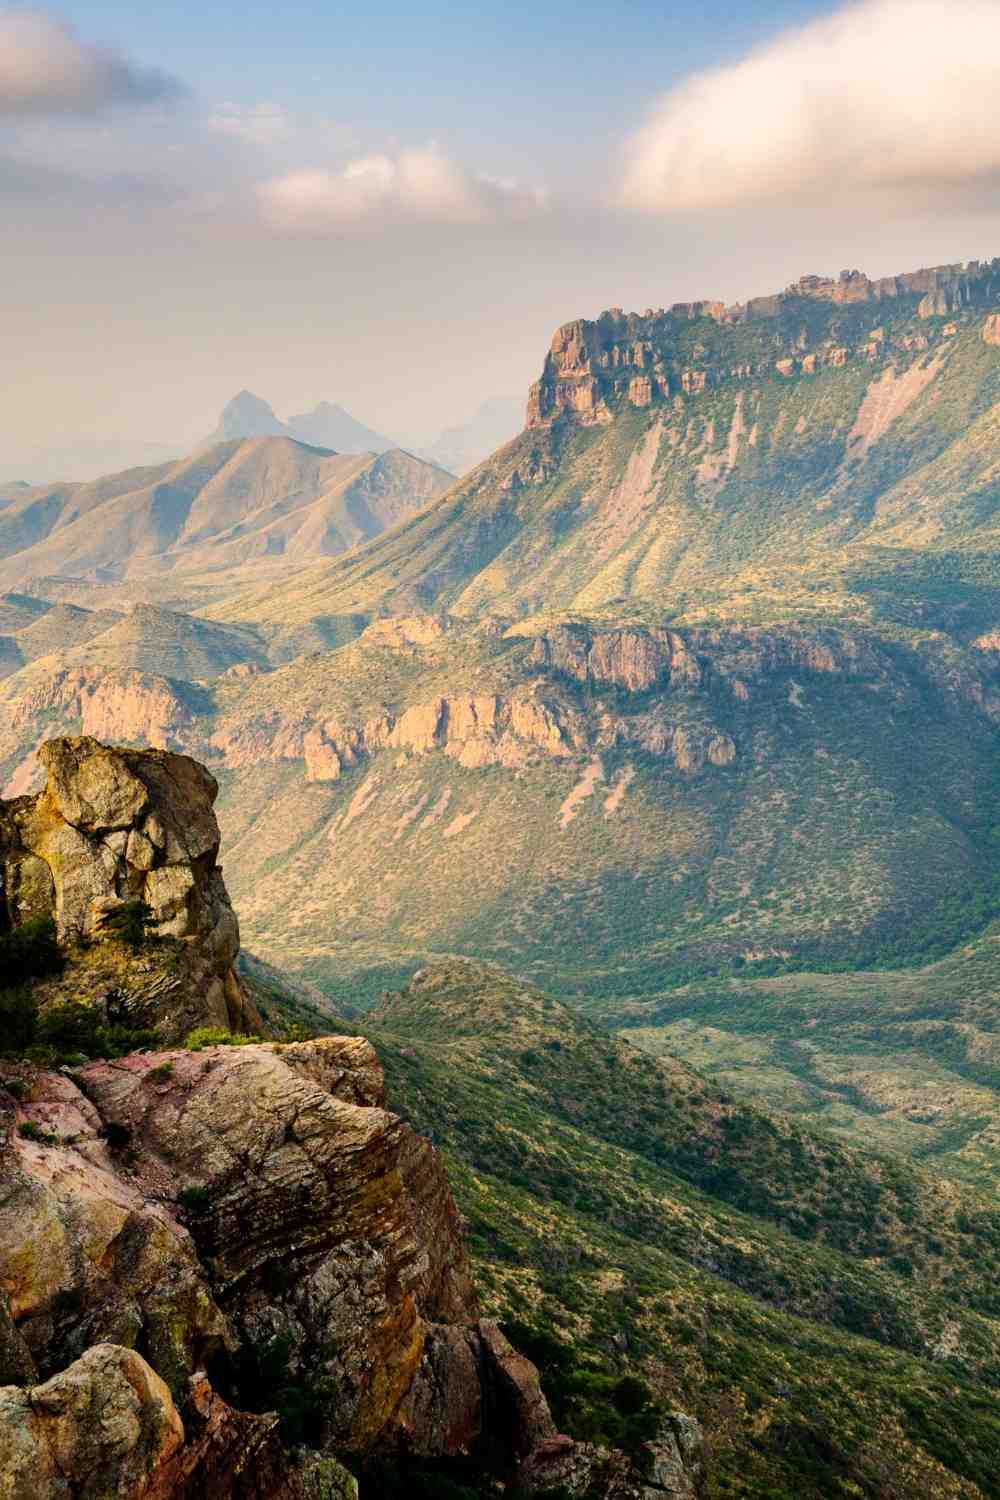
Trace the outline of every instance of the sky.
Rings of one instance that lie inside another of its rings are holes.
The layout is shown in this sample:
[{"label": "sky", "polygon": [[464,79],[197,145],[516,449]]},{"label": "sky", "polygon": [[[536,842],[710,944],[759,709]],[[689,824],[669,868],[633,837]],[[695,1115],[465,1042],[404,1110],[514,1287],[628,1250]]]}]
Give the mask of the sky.
[{"label": "sky", "polygon": [[223,402],[244,386],[267,398],[282,416],[330,399],[406,445],[424,445],[493,396],[525,394],[558,324],[614,306],[639,309],[702,296],[732,301],[775,290],[804,273],[859,267],[877,275],[1000,253],[1000,114],[993,105],[1000,60],[1000,0],[863,0],[842,6],[803,1],[510,0],[506,5],[367,3],[173,3],[79,0],[57,8],[0,8],[0,206],[3,228],[0,343],[8,376],[0,409],[0,479],[86,478],[114,465],[190,449],[211,431]]}]

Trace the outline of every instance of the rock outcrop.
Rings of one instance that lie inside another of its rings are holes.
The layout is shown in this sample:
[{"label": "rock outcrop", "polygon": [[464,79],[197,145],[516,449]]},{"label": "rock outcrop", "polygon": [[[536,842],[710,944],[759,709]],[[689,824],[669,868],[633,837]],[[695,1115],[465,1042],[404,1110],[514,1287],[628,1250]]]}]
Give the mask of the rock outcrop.
[{"label": "rock outcrop", "polygon": [[381,1070],[367,1041],[332,1036],[309,1043],[251,1045],[133,1056],[22,1080],[16,1099],[0,1087],[4,1138],[0,1155],[0,1312],[0,1474],[24,1500],[56,1494],[43,1478],[57,1464],[81,1496],[185,1495],[196,1471],[213,1473],[221,1496],[335,1495],[336,1469],[291,1471],[273,1417],[262,1416],[290,1386],[310,1413],[311,1442],[331,1454],[398,1450],[424,1456],[475,1455],[507,1472],[555,1433],[534,1369],[480,1313],[450,1191],[437,1153],[385,1108]]},{"label": "rock outcrop", "polygon": [[442,697],[406,708],[399,716],[385,713],[359,726],[345,726],[333,718],[304,734],[302,745],[308,780],[336,780],[348,768],[380,750],[393,749],[419,754],[441,749],[467,769],[499,764],[513,769],[524,765],[535,755],[569,758],[586,744],[579,716],[566,705],[557,705],[547,699],[541,684],[533,683],[508,695],[487,693],[453,698]]},{"label": "rock outcrop", "polygon": [[[956,329],[916,330],[927,320],[995,306],[1000,290],[1000,261],[936,267],[873,281],[857,270],[843,271],[838,279],[806,275],[779,294],[728,307],[718,302],[678,303],[669,308],[628,314],[615,307],[594,320],[578,319],[556,330],[540,379],[528,393],[527,426],[544,427],[563,417],[584,426],[610,422],[617,410],[697,396],[715,388],[762,377],[808,375],[855,360],[870,363],[890,356],[926,349],[932,340],[950,337]],[[910,311],[916,327],[891,344],[879,322],[884,303]],[[802,306],[810,301],[830,304],[829,337],[806,335]],[[832,315],[848,309],[854,314],[849,343],[837,337],[839,326]],[[702,336],[696,343],[689,335],[695,322]]]},{"label": "rock outcrop", "polygon": [[72,1366],[39,1386],[0,1388],[0,1480],[4,1494],[20,1500],[49,1500],[63,1492],[88,1500],[151,1493],[169,1494],[161,1486],[166,1468],[184,1444],[184,1427],[167,1386],[134,1350],[99,1343],[86,1351]]},{"label": "rock outcrop", "polygon": [[[113,1005],[134,1024],[154,1025],[166,1039],[178,1039],[198,1023],[259,1030],[259,1024],[232,968],[239,950],[239,930],[217,859],[221,833],[212,807],[218,790],[215,780],[193,759],[163,751],[116,749],[86,737],[50,740],[37,752],[48,777],[42,793],[0,804],[0,928],[15,927],[33,917],[52,915],[61,942],[72,950],[85,944],[71,979],[91,999],[106,981]],[[128,903],[144,903],[161,944],[130,964],[103,962],[100,939],[113,932],[117,916]]]},{"label": "rock outcrop", "polygon": [[662,1418],[656,1437],[643,1448],[644,1461],[632,1462],[623,1454],[560,1436],[541,1442],[519,1470],[518,1480],[527,1491],[556,1490],[583,1497],[599,1494],[603,1500],[694,1500],[701,1493],[705,1470],[704,1437],[699,1423],[683,1412],[671,1412]]}]

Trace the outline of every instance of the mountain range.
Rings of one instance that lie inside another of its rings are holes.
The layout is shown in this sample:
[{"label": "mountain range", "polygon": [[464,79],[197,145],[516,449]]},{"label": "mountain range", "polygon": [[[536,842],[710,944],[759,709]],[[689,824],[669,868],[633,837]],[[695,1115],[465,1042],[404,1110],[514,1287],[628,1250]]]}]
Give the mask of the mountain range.
[{"label": "mountain range", "polygon": [[147,469],[130,470],[95,482],[21,489],[0,511],[0,582],[16,583],[35,573],[106,579],[184,569],[221,569],[269,559],[299,561],[346,550],[423,507],[447,489],[453,476],[401,450],[342,455],[280,436],[218,440],[185,459]]},{"label": "mountain range", "polygon": [[267,402],[247,390],[242,390],[227,403],[208,442],[214,444],[236,439],[269,436],[285,436],[309,445],[347,453],[382,453],[399,445],[359,422],[340,406],[324,401],[311,410],[282,422]]},{"label": "mountain range", "polygon": [[90,483],[5,491],[0,513],[0,766],[8,798],[39,786],[38,743],[58,732],[192,753],[218,778],[226,876],[250,949],[294,977],[272,983],[318,1026],[360,1028],[378,1045],[398,1107],[445,1147],[488,1306],[518,1328],[580,1432],[597,1419],[582,1394],[632,1362],[707,1428],[716,1466],[707,1494],[979,1498],[996,1493],[996,1173],[1000,1160],[1000,820],[1000,261],[936,267],[889,278],[805,276],[782,292],[733,307],[708,301],[575,321],[557,330],[527,401],[527,427],[459,479],[400,449],[354,456],[303,443],[245,392],[235,417],[280,429],[223,438],[184,461]]}]

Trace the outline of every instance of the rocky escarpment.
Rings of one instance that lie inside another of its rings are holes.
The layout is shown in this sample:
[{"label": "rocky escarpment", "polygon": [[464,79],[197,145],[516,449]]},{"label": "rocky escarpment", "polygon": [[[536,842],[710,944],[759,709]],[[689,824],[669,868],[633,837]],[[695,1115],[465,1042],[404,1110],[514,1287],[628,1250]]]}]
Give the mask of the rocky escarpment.
[{"label": "rocky escarpment", "polygon": [[[803,277],[781,293],[729,307],[718,301],[683,303],[634,315],[612,308],[593,321],[578,319],[556,330],[540,379],[530,390],[527,412],[528,427],[542,427],[565,415],[583,425],[608,422],[622,406],[644,407],[700,394],[712,388],[769,376],[784,379],[853,363],[880,364],[888,359],[914,358],[954,337],[958,324],[933,320],[974,317],[995,306],[1000,295],[1000,261],[943,266],[873,281],[859,271],[843,271],[837,280],[813,275]],[[983,335],[989,339],[992,322],[986,322]]]},{"label": "rocky escarpment", "polygon": [[[53,981],[51,998],[90,998],[116,1010],[115,1019],[156,1028],[166,1039],[179,1038],[201,1023],[244,1029],[260,1026],[233,969],[239,946],[239,932],[217,859],[221,835],[213,809],[218,784],[197,761],[167,752],[115,749],[85,737],[50,740],[37,753],[48,779],[41,794],[0,803],[0,929],[14,928],[33,918],[52,916],[59,939],[75,958],[64,982]],[[141,904],[160,942],[130,960],[120,944],[103,944],[128,904]]]},{"label": "rocky escarpment", "polygon": [[[363,1456],[378,1448],[430,1455],[482,1453],[508,1469],[555,1432],[533,1369],[480,1314],[443,1165],[431,1147],[385,1110],[381,1071],[369,1044],[352,1037],[314,1042],[136,1055],[63,1074],[20,1072],[16,1096],[0,1088],[0,1385],[0,1473],[18,1496],[51,1496],[53,1469],[71,1474],[77,1495],[183,1494],[199,1453],[201,1495],[214,1477],[224,1494],[309,1494],[282,1456],[276,1419],[246,1412],[270,1410],[290,1388],[310,1414],[310,1440],[316,1448]],[[242,1488],[231,1483],[241,1454],[256,1455],[257,1479]]]}]

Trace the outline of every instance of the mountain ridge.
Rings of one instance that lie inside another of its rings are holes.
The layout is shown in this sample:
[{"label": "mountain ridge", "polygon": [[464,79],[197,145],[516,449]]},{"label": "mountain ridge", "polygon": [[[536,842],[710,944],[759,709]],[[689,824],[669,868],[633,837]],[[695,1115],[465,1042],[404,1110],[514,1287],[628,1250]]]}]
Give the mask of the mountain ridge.
[{"label": "mountain ridge", "polygon": [[0,585],[17,586],[26,575],[72,573],[97,580],[185,568],[234,566],[255,560],[312,557],[350,547],[423,505],[450,486],[452,476],[400,450],[360,455],[337,454],[284,436],[229,439],[162,466],[125,471],[94,482],[32,489],[0,509]]},{"label": "mountain ridge", "polygon": [[917,608],[925,590],[911,574],[946,546],[959,555],[942,560],[965,588],[977,554],[993,555],[994,463],[1000,416],[1000,264],[990,261],[872,282],[852,272],[844,282],[797,283],[789,292],[732,310],[701,303],[639,317],[614,311],[593,323],[579,321],[558,330],[530,399],[527,430],[467,475],[434,508],[341,562],[313,567],[303,580],[303,594],[245,598],[246,618],[266,619],[269,610],[331,613],[446,608],[461,614],[567,612],[595,617],[662,608],[669,594],[678,620],[788,617],[797,611],[870,618],[884,606]]}]

